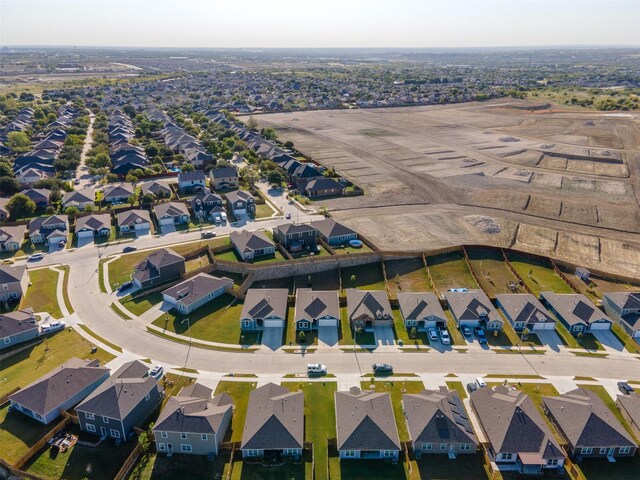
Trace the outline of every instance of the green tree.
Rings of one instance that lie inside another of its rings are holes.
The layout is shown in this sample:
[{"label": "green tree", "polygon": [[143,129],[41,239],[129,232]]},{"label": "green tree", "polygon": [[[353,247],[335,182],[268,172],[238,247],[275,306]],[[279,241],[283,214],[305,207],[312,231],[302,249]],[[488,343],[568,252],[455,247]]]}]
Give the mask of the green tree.
[{"label": "green tree", "polygon": [[90,213],[94,211],[94,205],[89,203],[85,205],[84,212]]},{"label": "green tree", "polygon": [[125,181],[129,183],[134,183],[138,182],[139,178],[135,175],[131,173],[128,173],[125,178]]},{"label": "green tree", "polygon": [[256,119],[252,116],[248,118],[246,125],[249,130],[253,131],[257,131],[258,127],[258,123]]},{"label": "green tree", "polygon": [[17,152],[24,152],[29,150],[30,146],[30,140],[27,134],[23,132],[10,132],[7,137],[7,145],[12,151]]},{"label": "green tree", "polygon": [[13,177],[13,173],[11,165],[8,161],[3,160],[1,161],[0,162],[0,177]]},{"label": "green tree", "polygon": [[4,193],[12,195],[20,191],[21,189],[21,185],[15,178],[7,176],[0,176],[0,191]]},{"label": "green tree", "polygon": [[36,206],[35,202],[25,195],[18,193],[11,198],[8,202],[6,206],[9,212],[12,219],[18,219],[30,217],[34,214],[36,210]]},{"label": "green tree", "polygon": [[277,135],[274,129],[270,128],[265,128],[261,130],[260,134],[264,139],[268,140],[272,140],[272,141],[277,139]]},{"label": "green tree", "polygon": [[69,206],[65,211],[65,212],[71,219],[75,219],[78,213],[78,208],[74,206]]},{"label": "green tree", "polygon": [[151,445],[148,436],[147,432],[143,432],[139,434],[138,439],[138,443],[140,446],[143,453],[143,454],[147,454],[149,450]]},{"label": "green tree", "polygon": [[288,149],[292,149],[294,147],[294,143],[291,141],[287,141],[284,143],[284,147]]},{"label": "green tree", "polygon": [[276,186],[280,186],[285,180],[285,177],[283,173],[279,170],[273,170],[271,171],[270,171],[267,177],[267,181],[272,185]]},{"label": "green tree", "polygon": [[181,172],[187,172],[194,171],[195,169],[195,167],[190,163],[184,163],[181,167]]},{"label": "green tree", "polygon": [[149,205],[155,202],[155,197],[152,193],[148,193],[141,196],[140,200],[140,204],[143,205]]}]

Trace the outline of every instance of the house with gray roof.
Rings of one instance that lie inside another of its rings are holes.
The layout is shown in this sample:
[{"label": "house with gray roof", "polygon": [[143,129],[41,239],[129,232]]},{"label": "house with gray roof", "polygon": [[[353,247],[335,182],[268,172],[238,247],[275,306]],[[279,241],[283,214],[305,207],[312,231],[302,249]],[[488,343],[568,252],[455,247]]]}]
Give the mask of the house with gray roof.
[{"label": "house with gray roof", "polygon": [[118,184],[110,184],[104,187],[102,197],[102,201],[108,203],[125,203],[134,193],[133,187],[128,183],[122,183]]},{"label": "house with gray roof", "polygon": [[42,423],[47,424],[59,417],[61,410],[67,410],[75,406],[109,378],[109,368],[99,366],[99,360],[83,360],[73,357],[69,361],[46,374],[17,392],[9,396],[9,400],[13,409]]},{"label": "house with gray roof", "polygon": [[482,387],[470,394],[470,401],[484,435],[488,441],[488,453],[491,460],[496,462],[500,470],[514,470],[524,474],[539,474],[548,469],[562,470],[565,459],[563,451],[531,399],[527,394],[512,387],[502,385],[494,387]]},{"label": "house with gray roof", "polygon": [[322,220],[311,222],[311,226],[316,229],[317,235],[330,245],[335,246],[347,244],[350,240],[354,240],[358,238],[358,233],[343,224],[338,222],[331,218],[327,218]]},{"label": "house with gray roof", "polygon": [[163,248],[153,252],[134,267],[134,271],[132,275],[132,280],[138,287],[143,288],[164,283],[178,278],[186,272],[185,258],[169,248]]},{"label": "house with gray roof", "polygon": [[68,219],[66,215],[52,215],[50,216],[34,218],[28,225],[29,237],[33,244],[55,245],[61,241],[67,241],[67,237],[69,229]]},{"label": "house with gray roof", "polygon": [[410,331],[413,327],[418,331],[423,332],[433,328],[444,327],[446,324],[446,317],[441,305],[436,296],[433,292],[399,292],[397,296],[399,307],[404,321],[405,327]]},{"label": "house with gray roof", "polygon": [[134,233],[138,235],[143,234],[148,234],[151,227],[151,218],[149,213],[147,210],[137,209],[120,212],[116,216],[116,221],[121,234]]},{"label": "house with gray roof", "polygon": [[503,319],[495,309],[486,294],[479,289],[462,292],[458,291],[454,292],[450,291],[445,292],[444,295],[455,321],[459,328],[467,327],[472,328],[481,327],[490,331],[497,330],[502,330],[503,324]]},{"label": "house with gray roof", "polygon": [[380,326],[393,326],[393,314],[386,291],[382,290],[369,290],[347,289],[346,293],[348,318],[350,329],[361,328],[368,330]]},{"label": "house with gray roof", "polygon": [[233,288],[233,280],[226,277],[217,277],[204,273],[200,273],[170,287],[162,292],[163,300],[174,306],[181,314],[187,314],[197,309],[203,305],[219,297]]},{"label": "house with gray roof", "polygon": [[324,291],[313,290],[309,288],[298,288],[296,291],[296,299],[294,320],[295,322],[296,330],[305,331],[318,330],[319,327],[327,327],[338,328],[340,320],[340,310],[338,296],[338,292],[334,290]]},{"label": "house with gray roof", "polygon": [[453,459],[459,454],[476,454],[478,442],[470,420],[459,394],[454,390],[449,390],[443,386],[438,390],[425,390],[416,394],[404,394],[402,398],[404,414],[414,453],[418,457],[424,454],[444,454]]},{"label": "house with gray roof", "polygon": [[268,453],[277,453],[287,457],[301,457],[304,445],[304,395],[302,391],[292,392],[286,388],[271,382],[254,390],[250,394],[242,437],[241,448],[243,458],[262,457]]},{"label": "house with gray roof", "polygon": [[175,452],[185,454],[214,456],[218,454],[221,443],[225,436],[232,418],[233,406],[233,399],[225,392],[212,398],[213,390],[198,383],[194,383],[183,388],[178,395],[169,398],[153,427],[156,450],[170,455]]},{"label": "house with gray roof", "polygon": [[637,438],[640,438],[640,393],[634,392],[629,395],[618,395],[616,399],[616,404],[623,417],[628,423]]},{"label": "house with gray roof", "polygon": [[239,187],[239,180],[237,168],[230,166],[228,167],[218,167],[211,170],[209,173],[211,186],[216,190],[227,190],[237,188]]},{"label": "house with gray roof", "polygon": [[0,349],[7,348],[35,339],[40,335],[40,330],[36,319],[31,308],[27,310],[20,310],[4,313],[0,313]]},{"label": "house with gray roof", "polygon": [[244,260],[252,260],[259,257],[275,254],[276,247],[272,240],[268,238],[264,232],[259,230],[254,232],[242,230],[243,231],[232,231],[230,235],[230,240],[239,257]]},{"label": "house with gray roof", "polygon": [[16,251],[20,249],[25,239],[26,225],[18,225],[14,226],[0,226],[0,252],[7,251]]},{"label": "house with gray roof", "polygon": [[91,188],[85,188],[80,190],[75,190],[71,192],[66,192],[63,196],[62,201],[62,205],[64,209],[72,206],[76,208],[81,211],[84,211],[87,205],[93,206],[95,201],[95,189]]},{"label": "house with gray roof", "polygon": [[346,187],[333,178],[321,177],[310,179],[303,188],[304,193],[310,198],[316,198],[342,195]]},{"label": "house with gray roof", "polygon": [[51,191],[48,189],[42,189],[31,188],[21,191],[20,193],[26,196],[30,199],[35,203],[37,208],[45,208],[50,205],[50,197]]},{"label": "house with gray roof", "polygon": [[252,216],[255,214],[256,209],[255,198],[249,192],[242,190],[237,190],[225,194],[228,207],[233,216],[237,219],[241,219],[247,215]]},{"label": "house with gray roof", "polygon": [[168,225],[175,225],[188,224],[190,220],[190,214],[186,205],[182,202],[168,202],[166,203],[158,204],[153,207],[154,212],[159,225],[161,228]]},{"label": "house with gray roof", "polygon": [[568,443],[570,455],[578,461],[585,457],[596,457],[612,459],[619,457],[634,456],[637,446],[633,439],[613,413],[600,398],[596,392],[582,387],[557,396],[546,396],[541,399],[547,415],[556,426]]},{"label": "house with gray roof", "polygon": [[273,232],[274,240],[287,249],[292,251],[304,247],[313,246],[317,244],[317,232],[315,228],[309,224],[304,224],[288,223],[274,227]]},{"label": "house with gray roof", "polygon": [[76,407],[80,428],[83,431],[110,438],[125,441],[133,434],[133,428],[140,424],[156,409],[163,399],[162,388],[157,379],[148,375],[149,370],[148,366],[138,360],[134,360],[123,365]]},{"label": "house with gray roof", "polygon": [[540,330],[555,330],[556,319],[552,316],[534,295],[527,293],[525,294],[496,294],[496,303],[512,326],[516,332],[520,332],[526,329],[533,332]]},{"label": "house with gray roof", "polygon": [[251,288],[247,292],[242,311],[240,321],[242,330],[260,330],[271,327],[284,327],[287,311],[288,289],[277,289]]},{"label": "house with gray roof", "polygon": [[194,216],[198,221],[213,220],[217,217],[222,218],[222,213],[225,212],[223,198],[218,194],[208,191],[199,192],[190,199],[190,205],[193,211]]},{"label": "house with gray roof", "polygon": [[111,234],[111,215],[107,213],[105,214],[91,214],[76,218],[76,223],[75,232],[78,238],[109,237]]},{"label": "house with gray roof", "polygon": [[181,191],[186,192],[197,192],[204,191],[206,187],[206,178],[203,170],[193,170],[192,171],[182,172],[179,173],[177,178],[178,180],[178,186]]},{"label": "house with gray roof", "polygon": [[353,386],[349,391],[338,391],[334,393],[336,417],[337,443],[338,452],[341,459],[386,459],[397,461],[401,447],[396,423],[389,393],[380,393],[362,389]]},{"label": "house with gray roof", "polygon": [[628,334],[638,342],[640,342],[640,291],[634,292],[609,292],[604,294],[603,299],[603,305],[608,316],[618,323]]},{"label": "house with gray roof", "polygon": [[612,324],[612,320],[582,294],[558,294],[548,291],[544,291],[540,293],[540,298],[550,311],[555,314],[560,321],[569,331],[572,335],[576,336],[582,333],[586,333],[597,330],[610,330]]},{"label": "house with gray roof", "polygon": [[29,281],[26,265],[0,265],[0,302],[4,303],[17,301],[23,296],[27,289]]},{"label": "house with gray roof", "polygon": [[149,194],[153,195],[157,198],[167,198],[171,196],[171,190],[166,181],[152,180],[141,184],[141,191],[143,195]]}]

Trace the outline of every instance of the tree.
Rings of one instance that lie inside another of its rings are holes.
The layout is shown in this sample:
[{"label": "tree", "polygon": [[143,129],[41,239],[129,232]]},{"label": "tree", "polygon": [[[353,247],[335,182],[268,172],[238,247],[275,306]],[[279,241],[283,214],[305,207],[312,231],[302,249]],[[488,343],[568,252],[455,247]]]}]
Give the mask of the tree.
[{"label": "tree", "polygon": [[265,128],[261,130],[260,135],[266,140],[272,140],[272,141],[277,139],[277,135],[274,129],[270,128]]},{"label": "tree", "polygon": [[159,152],[157,145],[154,143],[150,143],[149,145],[145,147],[145,151],[146,155],[150,158],[153,158],[157,156]]},{"label": "tree", "polygon": [[9,212],[12,219],[17,219],[31,217],[35,212],[36,208],[36,204],[30,198],[23,194],[18,193],[11,198],[8,202],[6,206]]},{"label": "tree", "polygon": [[216,163],[216,167],[221,168],[230,167],[231,165],[227,160],[223,159],[218,159]]},{"label": "tree", "polygon": [[10,132],[7,137],[7,145],[12,151],[17,152],[24,152],[30,149],[30,141],[29,137],[26,133],[22,132]]},{"label": "tree", "polygon": [[257,131],[258,129],[258,123],[256,119],[252,116],[248,118],[246,125],[249,130],[253,131]]},{"label": "tree", "polygon": [[134,183],[138,182],[138,177],[135,175],[131,173],[128,173],[125,178],[125,181],[129,183]]},{"label": "tree", "polygon": [[71,219],[75,219],[78,213],[78,208],[74,206],[69,206],[65,211],[65,212]]},{"label": "tree", "polygon": [[9,162],[4,159],[0,161],[0,177],[13,177],[13,173],[11,165]]},{"label": "tree", "polygon": [[84,212],[90,213],[94,211],[94,205],[89,203],[85,205]]},{"label": "tree", "polygon": [[285,181],[285,177],[283,173],[279,170],[273,170],[268,173],[267,179],[269,183],[275,186],[279,186]]},{"label": "tree", "polygon": [[143,205],[148,205],[152,204],[155,200],[155,196],[150,193],[148,193],[141,196],[140,200],[140,204]]},{"label": "tree", "polygon": [[140,446],[143,453],[144,454],[148,453],[148,452],[150,448],[150,443],[147,432],[143,432],[139,434],[138,439],[138,443]]},{"label": "tree", "polygon": [[291,141],[287,141],[284,143],[284,147],[288,149],[292,149],[294,147],[294,143]]},{"label": "tree", "polygon": [[2,176],[0,179],[0,191],[7,194],[13,194],[18,193],[21,189],[20,183],[16,179],[12,177],[6,176]]},{"label": "tree", "polygon": [[194,171],[195,169],[195,167],[190,163],[184,163],[181,167],[181,172],[187,172]]},{"label": "tree", "polygon": [[86,161],[86,165],[90,168],[96,169],[101,168],[111,168],[111,160],[109,154],[105,152],[100,152],[93,156],[89,157]]}]

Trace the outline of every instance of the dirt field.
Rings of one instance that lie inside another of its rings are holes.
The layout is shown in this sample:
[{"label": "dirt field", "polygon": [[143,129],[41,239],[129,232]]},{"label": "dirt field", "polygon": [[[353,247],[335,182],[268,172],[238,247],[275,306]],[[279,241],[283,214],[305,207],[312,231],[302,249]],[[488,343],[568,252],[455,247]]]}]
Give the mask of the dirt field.
[{"label": "dirt field", "polygon": [[383,249],[424,250],[464,243],[479,243],[517,248],[568,260],[588,267],[640,277],[640,114],[595,112],[554,106],[550,109],[533,111],[521,107],[532,103],[508,99],[486,102],[441,106],[301,112],[261,115],[255,117],[261,127],[275,127],[280,139],[294,141],[295,147],[323,165],[332,167],[365,190],[365,196],[320,201],[331,210],[333,216],[361,232]]}]

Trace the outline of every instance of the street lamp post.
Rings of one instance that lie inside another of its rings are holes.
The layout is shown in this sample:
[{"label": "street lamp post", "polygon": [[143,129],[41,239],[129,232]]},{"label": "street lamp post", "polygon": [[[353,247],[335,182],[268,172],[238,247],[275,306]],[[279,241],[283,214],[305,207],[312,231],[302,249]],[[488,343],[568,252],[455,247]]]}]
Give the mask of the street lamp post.
[{"label": "street lamp post", "polygon": [[187,367],[188,360],[192,344],[192,339],[190,329],[190,319],[187,317],[181,321],[181,324],[184,324],[186,321],[188,326],[189,344],[185,361],[185,363],[183,369],[181,373],[181,379],[184,374]]}]

